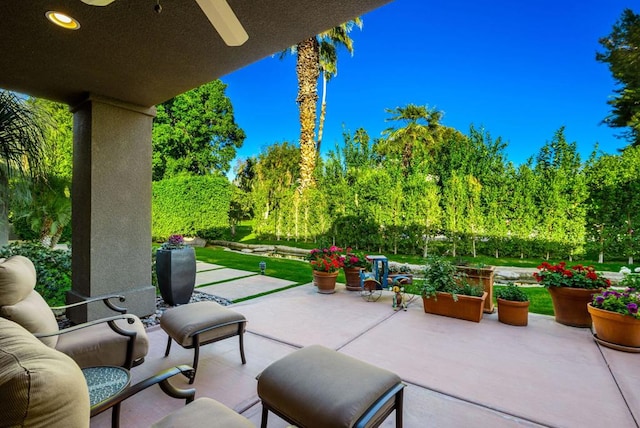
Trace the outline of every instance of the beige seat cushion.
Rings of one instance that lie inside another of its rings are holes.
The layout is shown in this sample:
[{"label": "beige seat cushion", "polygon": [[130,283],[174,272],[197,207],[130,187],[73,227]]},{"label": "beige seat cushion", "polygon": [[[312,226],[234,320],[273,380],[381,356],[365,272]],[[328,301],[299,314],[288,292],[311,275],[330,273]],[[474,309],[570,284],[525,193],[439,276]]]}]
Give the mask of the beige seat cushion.
[{"label": "beige seat cushion", "polygon": [[0,426],[56,427],[89,427],[89,398],[87,386],[80,368],[67,356],[44,345],[29,332],[14,322],[0,318]]},{"label": "beige seat cushion", "polygon": [[[389,390],[402,382],[396,374],[340,353],[318,345],[312,345],[299,350],[271,364],[259,375],[257,388],[259,397],[269,406],[305,427],[352,427],[365,412],[371,406]],[[377,415],[391,408],[394,403],[390,399]]]},{"label": "beige seat cushion", "polygon": [[215,302],[199,302],[171,308],[165,311],[160,320],[160,324],[163,330],[172,338],[183,347],[190,347],[194,344],[192,336],[195,332],[204,328],[231,323],[231,325],[213,329],[200,335],[199,340],[201,344],[222,337],[233,335],[238,333],[238,327],[237,323],[246,321],[246,319],[242,314],[226,308]]},{"label": "beige seat cushion", "polygon": [[[53,313],[44,299],[33,289],[29,295],[20,301],[14,304],[0,307],[0,315],[19,324],[32,333],[54,333],[59,331],[57,321]],[[52,336],[39,339],[49,347],[55,348],[58,341],[58,336]]]},{"label": "beige seat cushion", "polygon": [[[91,366],[104,365],[123,366],[126,358],[126,348],[128,337],[117,334],[105,322],[96,325],[74,331],[68,334],[60,334],[56,349],[70,356],[82,368]],[[125,320],[119,320],[115,323],[124,330],[137,331],[133,354],[133,361],[145,357],[149,348],[149,340],[142,322],[136,317],[134,324],[130,324]]]},{"label": "beige seat cushion", "polygon": [[201,427],[238,428],[256,427],[250,421],[222,404],[212,399],[203,397],[198,399],[176,411],[171,413],[151,426],[155,428],[168,428]]}]

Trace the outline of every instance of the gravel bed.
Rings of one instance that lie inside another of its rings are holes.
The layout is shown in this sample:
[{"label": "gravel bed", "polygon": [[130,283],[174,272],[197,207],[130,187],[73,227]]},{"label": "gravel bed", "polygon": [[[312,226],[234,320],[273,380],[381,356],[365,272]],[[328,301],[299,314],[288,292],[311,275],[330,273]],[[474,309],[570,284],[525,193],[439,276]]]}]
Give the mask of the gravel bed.
[{"label": "gravel bed", "polygon": [[[141,319],[142,323],[147,328],[158,325],[163,312],[170,307],[161,297],[156,297],[156,309],[155,313]],[[214,301],[224,306],[231,305],[232,301],[228,299],[210,294],[197,291],[194,291],[189,303],[204,301]],[[57,317],[59,328],[65,328],[69,327],[73,324],[67,319],[65,315],[62,315]]]}]

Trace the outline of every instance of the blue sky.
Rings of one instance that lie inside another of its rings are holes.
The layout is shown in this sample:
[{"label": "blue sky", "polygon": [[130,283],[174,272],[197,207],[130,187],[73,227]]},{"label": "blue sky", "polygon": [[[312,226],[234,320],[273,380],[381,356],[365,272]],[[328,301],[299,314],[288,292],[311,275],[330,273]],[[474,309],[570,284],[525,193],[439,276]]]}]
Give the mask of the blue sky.
[{"label": "blue sky", "polygon": [[[397,0],[363,16],[364,29],[352,31],[355,52],[353,57],[342,51],[338,63],[338,76],[329,82],[323,153],[341,143],[343,127],[353,132],[362,126],[375,139],[390,125],[385,109],[409,104],[428,105],[444,112],[443,124],[467,133],[471,124],[489,131],[493,138],[501,137],[507,144],[507,158],[517,164],[524,162],[550,140],[557,129],[564,125],[567,141],[576,142],[583,159],[589,156],[598,141],[601,152],[614,153],[626,143],[614,136],[620,133],[599,123],[610,111],[606,102],[613,93],[614,82],[606,65],[595,61],[595,52],[601,50],[598,39],[608,34],[626,6],[638,12],[631,0],[542,0],[535,2],[518,2],[503,0],[474,1]],[[296,92],[295,60],[291,57],[281,60],[277,56],[266,58],[222,78],[234,107],[236,120],[248,135],[238,157],[257,155],[267,146],[276,142],[298,142],[299,128]]]}]

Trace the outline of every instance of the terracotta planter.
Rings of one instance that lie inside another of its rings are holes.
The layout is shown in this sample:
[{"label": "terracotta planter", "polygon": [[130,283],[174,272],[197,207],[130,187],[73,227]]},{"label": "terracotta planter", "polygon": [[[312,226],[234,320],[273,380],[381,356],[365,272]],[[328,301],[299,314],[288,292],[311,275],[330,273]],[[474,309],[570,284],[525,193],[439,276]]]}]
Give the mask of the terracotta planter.
[{"label": "terracotta planter", "polygon": [[424,309],[425,313],[429,313],[477,322],[481,321],[483,314],[484,302],[488,295],[485,291],[482,297],[478,297],[461,295],[457,295],[458,300],[454,301],[450,293],[445,293],[437,292],[437,299],[433,297],[428,298],[422,297]]},{"label": "terracotta planter", "polygon": [[355,267],[346,267],[343,268],[345,276],[346,282],[346,289],[350,291],[361,291],[360,282],[360,272],[363,268]]},{"label": "terracotta planter", "polygon": [[593,295],[601,292],[601,289],[587,289],[550,286],[548,289],[552,299],[556,322],[569,326],[586,328],[591,327],[592,323],[591,317],[587,309],[587,304],[593,300]]},{"label": "terracotta planter", "polygon": [[328,273],[328,272],[313,271],[314,282],[317,287],[317,292],[323,294],[331,294],[335,293],[336,280],[339,272]]},{"label": "terracotta planter", "polygon": [[494,268],[492,267],[483,268],[464,266],[456,266],[458,272],[466,274],[466,279],[469,284],[478,286],[482,286],[484,291],[489,295],[485,301],[484,312],[487,313],[494,313],[493,295],[494,275]]},{"label": "terracotta planter", "polygon": [[510,325],[519,326],[527,326],[528,322],[529,302],[514,301],[497,298],[498,318],[500,322]]},{"label": "terracotta planter", "polygon": [[[640,320],[630,316],[593,307],[591,304],[588,304],[588,310],[593,321],[593,326],[599,340],[598,342],[606,346],[615,345],[619,345],[626,347],[639,348],[635,352],[640,351]],[[615,349],[621,349],[616,346]]]},{"label": "terracotta planter", "polygon": [[191,247],[186,247],[181,249],[166,250],[160,249],[156,252],[156,269],[159,291],[164,301],[169,305],[174,306],[180,304],[187,304],[190,300],[195,286],[196,268],[195,250]]}]

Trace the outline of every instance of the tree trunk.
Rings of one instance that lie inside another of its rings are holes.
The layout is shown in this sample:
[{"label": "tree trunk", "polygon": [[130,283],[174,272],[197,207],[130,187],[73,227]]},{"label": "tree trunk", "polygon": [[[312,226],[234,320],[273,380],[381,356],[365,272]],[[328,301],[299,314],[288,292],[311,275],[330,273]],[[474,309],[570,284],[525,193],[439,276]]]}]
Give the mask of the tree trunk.
[{"label": "tree trunk", "polygon": [[318,135],[316,147],[316,156],[320,156],[321,145],[323,134],[324,123],[326,115],[326,101],[327,83],[326,72],[322,71],[322,95],[320,115],[318,125]]},{"label": "tree trunk", "polygon": [[311,186],[314,182],[313,174],[315,168],[316,156],[315,132],[317,103],[318,99],[317,87],[320,70],[319,65],[319,46],[316,37],[297,43],[297,59],[296,70],[298,82],[298,89],[297,102],[299,107],[300,123],[300,153],[301,157],[300,164],[300,177],[299,192]]},{"label": "tree trunk", "polygon": [[600,251],[599,254],[598,259],[598,263],[602,264],[603,262],[604,264],[604,255],[603,251]]}]

